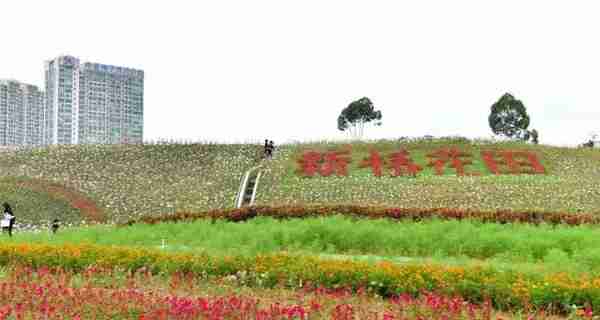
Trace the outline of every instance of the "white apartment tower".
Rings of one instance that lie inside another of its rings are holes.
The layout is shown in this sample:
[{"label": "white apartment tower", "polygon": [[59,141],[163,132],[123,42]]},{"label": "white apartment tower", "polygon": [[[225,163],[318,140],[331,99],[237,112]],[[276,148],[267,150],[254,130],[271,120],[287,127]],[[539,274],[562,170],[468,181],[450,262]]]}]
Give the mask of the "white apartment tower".
[{"label": "white apartment tower", "polygon": [[45,63],[46,102],[44,134],[45,144],[78,144],[78,139],[79,78],[79,70],[80,64],[78,58],[67,56],[62,56]]},{"label": "white apartment tower", "polygon": [[144,72],[140,70],[86,62],[81,64],[78,58],[68,56],[62,56],[45,63],[46,93],[45,128],[45,144],[104,144],[141,143],[143,138],[143,96]]},{"label": "white apartment tower", "polygon": [[36,86],[19,82],[15,80],[0,80],[0,145],[7,146],[22,146],[20,145],[33,146],[43,144],[44,106],[44,93]]}]

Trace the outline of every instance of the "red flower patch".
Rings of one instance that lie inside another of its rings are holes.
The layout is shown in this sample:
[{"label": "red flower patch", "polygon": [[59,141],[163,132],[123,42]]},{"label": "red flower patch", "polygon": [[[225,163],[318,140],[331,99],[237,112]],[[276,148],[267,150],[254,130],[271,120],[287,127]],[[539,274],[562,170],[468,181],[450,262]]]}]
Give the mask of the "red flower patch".
[{"label": "red flower patch", "polygon": [[488,151],[481,151],[482,158],[486,166],[492,173],[497,174],[505,173],[512,174],[545,174],[545,169],[537,157],[535,153],[527,151]]},{"label": "red flower patch", "polygon": [[410,157],[408,151],[402,149],[399,151],[391,154],[390,165],[392,172],[392,176],[396,177],[397,176],[407,175],[414,176],[419,172],[422,171],[422,167],[414,163]]},{"label": "red flower patch", "polygon": [[384,162],[384,161],[378,151],[372,150],[370,153],[370,157],[363,159],[363,160],[359,166],[361,168],[371,167],[374,175],[378,177],[382,176],[382,169]]},{"label": "red flower patch", "polygon": [[334,151],[323,153],[312,151],[303,152],[302,158],[298,160],[298,165],[299,163],[303,175],[311,177],[318,173],[322,176],[327,177],[334,173],[339,176],[347,176],[347,167],[351,160],[348,156],[350,152],[346,151]]},{"label": "red flower patch", "polygon": [[430,158],[430,160],[427,166],[434,167],[437,175],[443,175],[445,167],[448,166],[455,169],[458,176],[471,175],[480,175],[476,172],[465,173],[465,166],[472,164],[471,155],[468,153],[461,151],[456,148],[442,148],[431,153],[426,156]]}]

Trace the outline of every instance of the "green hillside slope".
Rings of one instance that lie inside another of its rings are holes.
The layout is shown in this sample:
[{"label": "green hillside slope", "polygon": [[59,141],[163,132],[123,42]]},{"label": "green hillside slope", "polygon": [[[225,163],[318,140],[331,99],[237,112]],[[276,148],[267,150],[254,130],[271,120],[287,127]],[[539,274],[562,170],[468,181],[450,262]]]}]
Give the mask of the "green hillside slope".
[{"label": "green hillside slope", "polygon": [[[471,142],[458,139],[438,139],[413,141],[382,141],[366,143],[355,143],[351,145],[331,143],[310,143],[281,146],[278,157],[269,163],[267,173],[260,179],[258,205],[355,203],[411,207],[446,207],[488,210],[503,209],[584,212],[600,213],[600,151],[591,149],[562,148],[520,143],[507,143]],[[536,154],[546,170],[545,175],[530,175],[492,174],[484,164],[480,154],[481,150],[526,150]],[[352,159],[346,177],[316,175],[312,177],[305,177],[296,172],[300,167],[297,162],[304,152],[310,150],[322,152],[348,150]],[[404,147],[416,163],[424,168],[416,177],[391,177],[387,168],[381,177],[376,177],[370,168],[360,168],[359,164],[363,158],[368,157],[370,150],[378,150],[383,157]],[[433,168],[426,166],[428,162],[427,154],[444,147],[455,147],[472,155],[472,164],[465,167],[467,172],[479,172],[481,176],[457,176],[454,169],[447,167],[443,175],[437,177]]]},{"label": "green hillside slope", "polygon": [[102,209],[109,221],[122,221],[134,217],[178,211],[197,211],[212,208],[232,207],[236,196],[242,174],[260,161],[261,147],[257,145],[176,144],[157,144],[153,145],[88,146],[62,146],[29,150],[0,154],[0,175],[6,177],[31,177],[64,185],[89,197]]},{"label": "green hillside slope", "polygon": [[[256,205],[323,204],[369,204],[425,208],[446,207],[488,210],[502,209],[583,212],[600,213],[600,150],[562,148],[514,143],[474,143],[462,140],[443,140],[361,142],[350,145],[331,143],[311,143],[284,145],[279,147],[274,160],[263,162],[264,172],[260,179]],[[30,223],[57,216],[63,217],[65,221],[92,220],[120,222],[146,215],[156,215],[177,211],[197,212],[209,209],[232,207],[243,173],[261,162],[262,147],[258,145],[175,144],[91,146],[65,146],[0,153],[0,175],[4,188],[1,201],[10,200],[18,202],[22,218]],[[536,154],[547,172],[542,175],[495,175],[491,173],[480,156],[480,150],[527,150]],[[302,177],[297,171],[299,167],[297,160],[308,150],[319,151],[348,150],[351,158],[347,177],[329,176]],[[424,169],[415,177],[390,177],[390,169],[384,166],[382,177],[375,177],[371,168],[360,168],[359,163],[373,150],[379,151],[384,158],[400,148],[408,150],[412,159]],[[472,155],[472,164],[465,167],[467,172],[480,172],[480,176],[458,177],[454,169],[447,167],[441,176],[435,175],[435,170],[427,165],[427,154],[442,147],[454,147]],[[60,186],[79,194],[98,207],[88,210],[90,205],[85,203],[77,205],[68,192],[59,198]],[[32,195],[32,200],[20,200],[9,195],[15,192],[25,192]],[[55,191],[35,185],[43,181],[47,184],[55,184]],[[23,181],[38,181],[24,189]]]},{"label": "green hillside slope", "polygon": [[67,197],[52,192],[46,188],[38,188],[33,186],[28,179],[5,178],[0,179],[0,202],[6,202],[10,204],[16,217],[17,228],[22,229],[28,229],[44,227],[48,227],[50,223],[53,219],[59,219],[64,225],[73,224],[77,224],[82,220],[90,220],[77,208],[73,204]]}]

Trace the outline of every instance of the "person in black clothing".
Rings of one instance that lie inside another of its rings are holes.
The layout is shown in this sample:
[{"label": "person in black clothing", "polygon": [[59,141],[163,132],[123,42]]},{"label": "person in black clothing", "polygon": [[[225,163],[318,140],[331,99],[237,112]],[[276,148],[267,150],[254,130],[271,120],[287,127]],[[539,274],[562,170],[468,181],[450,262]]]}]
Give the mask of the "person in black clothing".
[{"label": "person in black clothing", "polygon": [[4,204],[3,202],[4,212],[4,221],[8,220],[8,225],[7,227],[4,223],[3,226],[3,231],[7,230],[9,234],[10,237],[12,237],[12,231],[16,219],[9,204],[5,202]]},{"label": "person in black clothing", "polygon": [[271,159],[273,154],[274,148],[274,143],[273,141],[265,140],[265,158],[267,159]]},{"label": "person in black clothing", "polygon": [[58,219],[54,219],[51,226],[52,232],[54,234],[56,233],[59,228],[59,221]]},{"label": "person in black clothing", "polygon": [[271,158],[272,158],[274,150],[275,150],[274,142],[272,141],[270,141],[269,146],[270,154]]},{"label": "person in black clothing", "polygon": [[264,150],[264,157],[267,158],[268,158],[269,154],[269,150],[268,152],[269,147],[269,143],[268,139],[265,139]]}]

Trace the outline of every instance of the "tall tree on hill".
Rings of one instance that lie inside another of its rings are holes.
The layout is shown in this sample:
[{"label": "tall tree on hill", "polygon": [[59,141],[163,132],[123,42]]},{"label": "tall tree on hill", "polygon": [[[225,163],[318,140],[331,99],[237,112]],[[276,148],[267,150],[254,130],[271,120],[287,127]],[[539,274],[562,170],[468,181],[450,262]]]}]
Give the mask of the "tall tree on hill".
[{"label": "tall tree on hill", "polygon": [[369,98],[365,97],[352,102],[344,109],[343,109],[338,118],[338,129],[341,131],[345,131],[352,137],[356,139],[362,138],[364,131],[364,126],[372,122],[376,126],[380,126],[382,116],[381,111],[374,110],[374,106]]},{"label": "tall tree on hill", "polygon": [[510,93],[505,93],[497,102],[492,105],[491,112],[488,119],[490,127],[494,134],[527,141],[530,137],[530,133],[527,130],[530,122],[530,118],[526,111],[525,107],[521,101],[516,99]]}]

